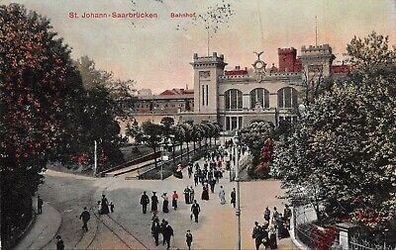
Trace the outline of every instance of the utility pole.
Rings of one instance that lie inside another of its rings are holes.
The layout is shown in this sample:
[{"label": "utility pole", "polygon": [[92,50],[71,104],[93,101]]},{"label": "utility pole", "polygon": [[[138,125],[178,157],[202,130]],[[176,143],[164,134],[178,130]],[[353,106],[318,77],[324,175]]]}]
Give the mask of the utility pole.
[{"label": "utility pole", "polygon": [[241,244],[241,216],[240,197],[240,187],[239,168],[239,154],[238,139],[236,136],[234,140],[236,149],[235,152],[236,152],[235,157],[236,162],[235,167],[235,179],[237,186],[236,194],[237,196],[237,207],[236,212],[237,220],[238,234],[238,238],[237,249],[240,250],[242,249]]},{"label": "utility pole", "polygon": [[93,175],[96,176],[97,172],[97,142],[98,141],[94,140],[94,171]]}]

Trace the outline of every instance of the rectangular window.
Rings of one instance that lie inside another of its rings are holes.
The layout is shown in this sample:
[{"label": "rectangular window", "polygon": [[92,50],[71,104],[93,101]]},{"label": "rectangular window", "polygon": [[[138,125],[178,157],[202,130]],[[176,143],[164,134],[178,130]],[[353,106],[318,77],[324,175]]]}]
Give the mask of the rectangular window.
[{"label": "rectangular window", "polygon": [[286,108],[291,108],[292,103],[291,98],[291,88],[285,88],[284,91],[284,97],[285,101],[284,106]]},{"label": "rectangular window", "polygon": [[226,117],[226,130],[229,131],[230,129],[230,117]]},{"label": "rectangular window", "polygon": [[283,89],[281,89],[278,93],[278,106],[279,108],[283,108]]},{"label": "rectangular window", "polygon": [[206,86],[202,85],[202,106],[205,106],[205,87]]},{"label": "rectangular window", "polygon": [[242,117],[238,117],[238,129],[241,129],[243,127],[242,124]]},{"label": "rectangular window", "polygon": [[231,128],[232,130],[237,129],[237,117],[231,117]]},{"label": "rectangular window", "polygon": [[206,106],[210,105],[208,103],[208,85],[206,85]]}]

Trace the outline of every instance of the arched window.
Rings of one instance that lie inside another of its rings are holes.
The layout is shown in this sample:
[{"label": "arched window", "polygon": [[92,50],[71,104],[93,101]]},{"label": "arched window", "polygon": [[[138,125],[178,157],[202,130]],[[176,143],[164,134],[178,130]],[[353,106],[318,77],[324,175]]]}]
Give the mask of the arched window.
[{"label": "arched window", "polygon": [[253,109],[258,105],[265,109],[265,108],[269,108],[269,91],[263,88],[255,88],[257,89],[253,89],[250,93],[251,103],[251,107],[249,108]]},{"label": "arched window", "polygon": [[297,108],[298,104],[298,92],[294,88],[288,87],[286,87],[281,89],[277,91],[278,103],[278,108]]},{"label": "arched window", "polygon": [[241,110],[242,108],[242,92],[236,89],[226,90],[224,97],[225,97],[225,109],[228,110]]}]

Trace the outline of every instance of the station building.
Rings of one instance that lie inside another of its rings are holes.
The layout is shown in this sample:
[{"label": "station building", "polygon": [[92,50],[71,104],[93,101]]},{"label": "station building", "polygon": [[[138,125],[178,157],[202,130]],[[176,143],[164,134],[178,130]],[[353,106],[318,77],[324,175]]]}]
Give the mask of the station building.
[{"label": "station building", "polygon": [[297,119],[296,111],[300,103],[301,95],[303,88],[311,82],[316,81],[318,77],[327,77],[331,75],[344,75],[349,73],[349,65],[332,65],[335,57],[329,44],[317,45],[303,46],[298,56],[296,48],[278,48],[278,68],[273,64],[269,67],[263,58],[263,52],[255,53],[257,57],[250,68],[237,66],[230,70],[226,68],[227,64],[224,55],[214,52],[209,56],[199,56],[196,52],[191,63],[193,71],[193,90],[183,89],[168,90],[156,96],[140,97],[135,107],[136,117],[157,117],[151,121],[158,122],[164,116],[174,117],[175,122],[182,122],[191,120],[197,123],[208,121],[218,122],[224,131],[228,131],[241,128],[248,125],[253,121],[260,120],[270,121],[277,125],[283,119],[290,121]]}]

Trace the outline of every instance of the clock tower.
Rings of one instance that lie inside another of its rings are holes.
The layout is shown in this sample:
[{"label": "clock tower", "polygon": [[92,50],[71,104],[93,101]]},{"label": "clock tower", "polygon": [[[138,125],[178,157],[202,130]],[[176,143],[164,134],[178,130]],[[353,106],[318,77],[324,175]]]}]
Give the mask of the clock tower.
[{"label": "clock tower", "polygon": [[197,115],[201,116],[201,120],[208,120],[217,122],[218,110],[218,101],[219,95],[218,91],[219,77],[224,74],[224,68],[228,64],[224,62],[224,55],[218,56],[216,52],[212,52],[214,53],[210,56],[199,57],[197,53],[194,53],[193,60],[191,64],[194,70],[194,111]]}]

